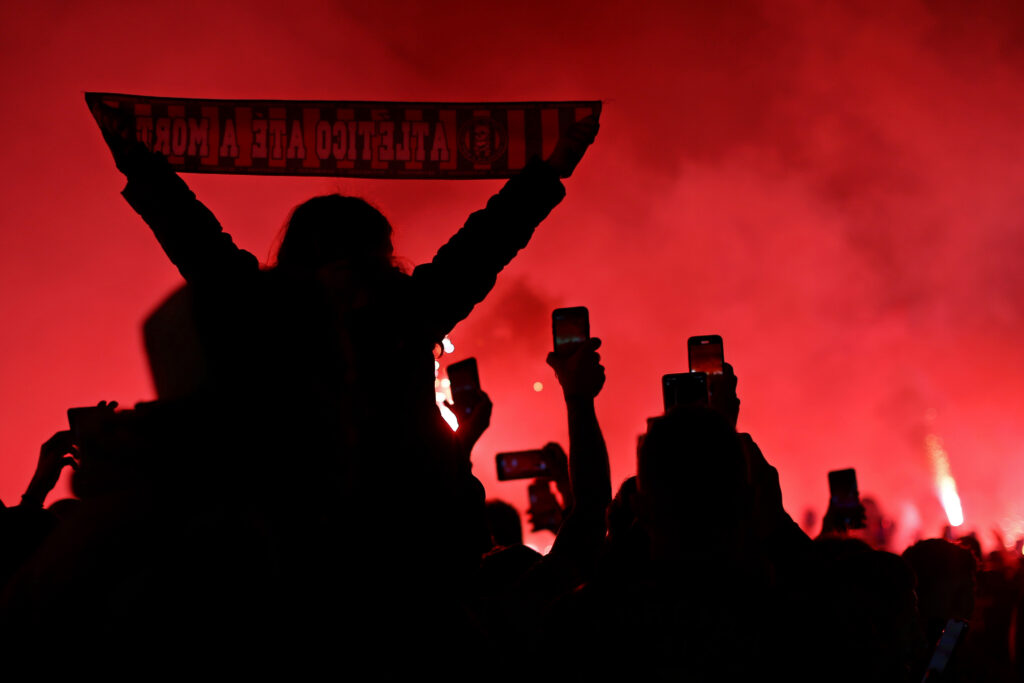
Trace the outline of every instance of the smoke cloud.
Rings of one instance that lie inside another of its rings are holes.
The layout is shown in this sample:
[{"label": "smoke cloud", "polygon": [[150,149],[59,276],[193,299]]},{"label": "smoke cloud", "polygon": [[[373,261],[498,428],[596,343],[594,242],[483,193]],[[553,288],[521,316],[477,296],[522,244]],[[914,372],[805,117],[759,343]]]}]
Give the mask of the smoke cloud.
[{"label": "smoke cloud", "polygon": [[[942,438],[967,522],[989,544],[993,526],[1011,538],[1024,533],[1023,404],[1024,271],[1021,267],[1024,163],[1024,6],[1014,2],[784,3],[541,3],[490,4],[387,2],[354,6],[302,0],[285,4],[264,2],[176,3],[174,11],[124,2],[0,5],[0,129],[6,134],[0,209],[0,383],[0,499],[12,505],[30,478],[39,444],[63,425],[65,408],[113,398],[127,404],[153,397],[138,326],[151,307],[180,281],[147,229],[117,194],[123,184],[81,99],[86,90],[192,97],[473,101],[483,100],[602,99],[605,103],[599,140],[567,184],[568,196],[500,279],[491,297],[454,331],[455,360],[476,354],[484,387],[495,402],[494,419],[475,456],[475,468],[491,494],[525,507],[525,485],[494,481],[493,453],[532,447],[567,436],[556,381],[544,363],[554,306],[587,305],[609,377],[597,408],[610,446],[616,483],[634,472],[635,437],[660,409],[660,375],[686,369],[686,337],[719,333],[740,380],[741,429],[751,433],[780,472],[786,505],[795,518],[827,504],[827,470],[856,466],[862,493],[872,493],[888,516],[921,521],[900,533],[935,535],[945,522],[925,444],[929,434]],[[396,228],[397,251],[413,263],[424,262],[501,183],[191,176],[186,179],[242,246],[265,259],[290,207],[314,194],[337,190],[366,197],[384,211]]]}]

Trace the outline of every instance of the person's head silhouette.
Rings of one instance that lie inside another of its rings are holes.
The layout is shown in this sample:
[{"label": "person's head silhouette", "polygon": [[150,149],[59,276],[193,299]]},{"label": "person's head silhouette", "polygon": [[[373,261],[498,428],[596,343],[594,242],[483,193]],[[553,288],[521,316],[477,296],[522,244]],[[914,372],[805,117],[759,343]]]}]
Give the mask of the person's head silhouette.
[{"label": "person's head silhouette", "polygon": [[277,267],[295,270],[314,270],[339,261],[362,266],[389,266],[393,263],[392,226],[381,213],[363,199],[337,194],[331,194],[313,198],[297,206],[290,216],[277,256]]}]

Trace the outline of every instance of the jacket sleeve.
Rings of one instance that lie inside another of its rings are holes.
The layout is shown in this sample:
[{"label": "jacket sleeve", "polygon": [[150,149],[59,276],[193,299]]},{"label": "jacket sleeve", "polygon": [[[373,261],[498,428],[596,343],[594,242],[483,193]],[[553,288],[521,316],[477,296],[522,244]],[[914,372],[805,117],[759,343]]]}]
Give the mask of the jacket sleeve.
[{"label": "jacket sleeve", "polygon": [[495,284],[497,275],[529,241],[536,227],[564,197],[565,190],[557,174],[545,163],[534,157],[520,174],[510,179],[501,190],[489,200],[485,208],[470,215],[465,224],[437,253],[431,262],[417,267],[412,276],[418,314],[432,340],[439,340],[468,315],[474,306],[485,298]]},{"label": "jacket sleeve", "polygon": [[128,184],[121,193],[135,211],[147,222],[165,252],[189,284],[202,284],[236,276],[240,272],[253,272],[259,269],[258,259],[236,246],[209,209],[200,202],[186,184],[160,155],[147,153],[142,164],[128,175]]}]

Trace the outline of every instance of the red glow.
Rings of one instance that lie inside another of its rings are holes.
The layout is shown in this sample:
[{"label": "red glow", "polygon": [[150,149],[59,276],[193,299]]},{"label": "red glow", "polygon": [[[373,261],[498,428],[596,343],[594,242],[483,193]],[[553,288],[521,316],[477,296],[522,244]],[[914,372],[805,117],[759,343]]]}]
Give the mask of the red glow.
[{"label": "red glow", "polygon": [[[780,473],[786,504],[794,517],[827,503],[826,471],[853,465],[861,488],[896,519],[919,520],[923,535],[937,535],[945,521],[922,435],[940,432],[970,524],[982,531],[999,525],[1010,541],[1024,531],[1023,403],[1024,269],[1020,269],[1024,129],[1024,6],[1015,2],[856,4],[803,2],[685,3],[441,3],[182,2],[172,11],[138,2],[62,2],[0,3],[4,145],[0,245],[0,385],[0,499],[12,505],[28,484],[41,442],[66,424],[65,409],[114,398],[126,405],[153,397],[138,326],[149,310],[181,281],[152,236],[117,193],[124,185],[82,100],[86,90],[194,97],[474,101],[602,98],[606,102],[598,141],[567,185],[568,195],[504,274],[489,299],[455,330],[455,360],[476,355],[483,387],[494,402],[493,424],[475,449],[475,470],[491,494],[527,508],[525,485],[495,481],[493,453],[567,440],[560,391],[533,391],[532,381],[555,381],[543,360],[550,347],[550,309],[587,304],[609,378],[598,404],[616,483],[633,473],[636,436],[660,406],[660,375],[686,369],[685,340],[691,333],[719,333],[740,380],[740,428],[751,433]],[[335,191],[365,196],[392,220],[398,254],[423,263],[501,183],[192,176],[186,178],[241,246],[266,258],[289,209],[312,195]]]}]

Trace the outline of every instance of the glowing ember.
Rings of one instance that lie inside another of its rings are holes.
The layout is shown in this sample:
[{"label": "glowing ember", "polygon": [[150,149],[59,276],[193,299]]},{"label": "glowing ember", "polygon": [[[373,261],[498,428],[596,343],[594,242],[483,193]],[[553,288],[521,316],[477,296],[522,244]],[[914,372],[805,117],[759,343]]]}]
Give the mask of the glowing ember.
[{"label": "glowing ember", "polygon": [[948,457],[942,445],[941,439],[932,433],[925,437],[925,444],[935,477],[936,486],[940,501],[943,507],[950,525],[956,527],[963,525],[964,520],[962,508],[955,481],[951,474]]}]

